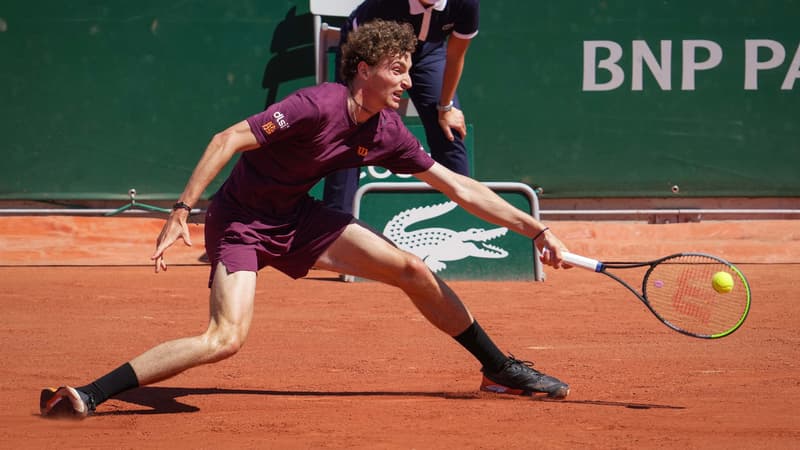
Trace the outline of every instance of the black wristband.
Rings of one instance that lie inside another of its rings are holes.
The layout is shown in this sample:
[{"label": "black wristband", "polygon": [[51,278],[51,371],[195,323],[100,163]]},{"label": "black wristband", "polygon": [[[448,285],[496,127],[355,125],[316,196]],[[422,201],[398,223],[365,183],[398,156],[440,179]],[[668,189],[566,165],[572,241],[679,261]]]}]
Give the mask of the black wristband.
[{"label": "black wristband", "polygon": [[182,201],[178,201],[172,206],[172,210],[174,211],[180,209],[184,209],[188,211],[190,214],[192,211],[192,207]]},{"label": "black wristband", "polygon": [[544,232],[549,230],[549,227],[546,227],[543,229],[532,238],[532,242],[533,240],[535,242]]}]

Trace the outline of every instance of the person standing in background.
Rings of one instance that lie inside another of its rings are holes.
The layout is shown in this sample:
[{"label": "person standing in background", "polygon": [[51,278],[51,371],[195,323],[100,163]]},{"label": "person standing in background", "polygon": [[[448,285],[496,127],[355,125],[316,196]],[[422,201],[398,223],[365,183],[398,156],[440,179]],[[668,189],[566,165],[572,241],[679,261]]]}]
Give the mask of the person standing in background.
[{"label": "person standing in background", "polygon": [[[341,42],[346,42],[349,32],[372,20],[379,19],[411,24],[419,41],[412,55],[411,86],[408,92],[424,127],[429,151],[434,160],[456,173],[469,176],[470,168],[464,139],[466,135],[466,123],[456,93],[464,67],[466,53],[472,38],[477,35],[479,22],[479,0],[366,0],[355,9],[342,27]],[[353,198],[359,183],[359,169],[345,169],[326,176],[322,201],[328,206],[350,214],[353,210]]]}]

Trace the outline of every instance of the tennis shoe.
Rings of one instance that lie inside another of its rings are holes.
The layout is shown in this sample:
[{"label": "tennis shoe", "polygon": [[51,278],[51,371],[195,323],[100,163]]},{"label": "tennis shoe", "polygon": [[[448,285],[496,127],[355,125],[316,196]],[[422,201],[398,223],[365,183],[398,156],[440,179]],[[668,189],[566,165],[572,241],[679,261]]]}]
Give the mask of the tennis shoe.
[{"label": "tennis shoe", "polygon": [[47,388],[42,390],[40,396],[40,407],[41,415],[45,417],[82,419],[94,413],[96,406],[95,398],[92,395],[68,386],[63,386],[56,389],[52,388]]},{"label": "tennis shoe", "polygon": [[559,399],[566,398],[569,393],[569,385],[555,378],[533,369],[533,362],[519,360],[510,355],[508,360],[498,372],[490,372],[483,367],[482,371],[484,376],[480,387],[482,391],[514,395],[531,396],[535,394],[546,394],[548,398]]}]

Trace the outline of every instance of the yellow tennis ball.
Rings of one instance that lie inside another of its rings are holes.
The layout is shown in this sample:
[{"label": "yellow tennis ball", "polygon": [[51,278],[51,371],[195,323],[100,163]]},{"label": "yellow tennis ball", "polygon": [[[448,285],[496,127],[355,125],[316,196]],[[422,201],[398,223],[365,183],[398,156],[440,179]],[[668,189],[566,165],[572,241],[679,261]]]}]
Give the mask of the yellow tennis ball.
[{"label": "yellow tennis ball", "polygon": [[712,276],[712,283],[713,289],[719,293],[728,293],[732,291],[734,284],[733,278],[729,273],[720,271],[716,273]]}]

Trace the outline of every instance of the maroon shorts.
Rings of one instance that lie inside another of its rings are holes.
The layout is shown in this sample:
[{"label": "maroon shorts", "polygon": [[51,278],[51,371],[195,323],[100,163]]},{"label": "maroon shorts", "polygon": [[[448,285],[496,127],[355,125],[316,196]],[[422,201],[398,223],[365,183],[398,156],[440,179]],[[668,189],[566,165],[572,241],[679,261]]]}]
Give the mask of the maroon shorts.
[{"label": "maroon shorts", "polygon": [[209,282],[210,288],[218,262],[222,262],[229,272],[246,271],[256,272],[265,266],[271,266],[295,279],[305,276],[319,257],[339,236],[347,225],[353,221],[353,216],[324,206],[319,200],[307,199],[293,216],[277,218],[254,215],[244,211],[228,201],[215,198],[208,207],[205,224],[205,239],[206,251],[211,263]]}]

